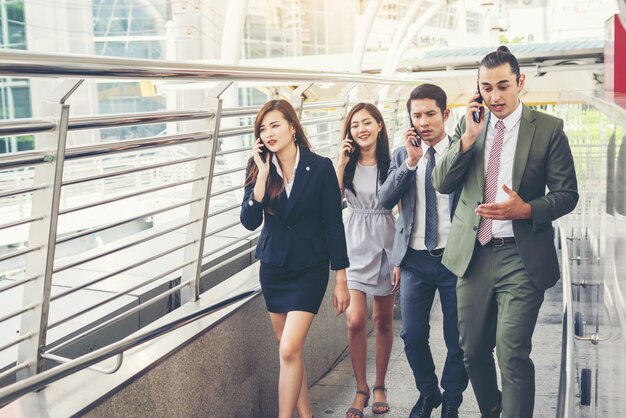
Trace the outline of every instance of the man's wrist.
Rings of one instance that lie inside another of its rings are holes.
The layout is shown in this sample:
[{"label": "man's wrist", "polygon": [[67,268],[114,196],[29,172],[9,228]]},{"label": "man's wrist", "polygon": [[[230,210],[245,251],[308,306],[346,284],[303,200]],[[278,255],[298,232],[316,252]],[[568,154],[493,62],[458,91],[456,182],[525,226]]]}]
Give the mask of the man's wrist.
[{"label": "man's wrist", "polygon": [[405,162],[408,169],[412,171],[415,171],[417,168],[418,160],[414,160],[413,162],[410,158],[407,158]]},{"label": "man's wrist", "polygon": [[532,206],[528,203],[526,201],[525,206],[524,219],[532,219]]},{"label": "man's wrist", "polygon": [[461,137],[460,142],[460,152],[464,152],[470,149],[474,144],[476,140],[476,138],[471,138],[466,134],[468,133],[464,133]]}]

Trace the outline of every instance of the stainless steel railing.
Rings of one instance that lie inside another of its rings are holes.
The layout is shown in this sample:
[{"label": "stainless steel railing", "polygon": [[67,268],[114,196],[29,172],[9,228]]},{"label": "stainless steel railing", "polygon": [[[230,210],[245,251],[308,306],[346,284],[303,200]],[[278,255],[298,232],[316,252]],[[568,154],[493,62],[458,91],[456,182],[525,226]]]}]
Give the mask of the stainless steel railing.
[{"label": "stainless steel railing", "polygon": [[[253,252],[256,234],[241,230],[238,218],[246,156],[252,142],[250,120],[261,106],[223,108],[223,95],[234,81],[288,82],[298,86],[290,100],[300,113],[303,124],[318,153],[334,157],[340,125],[349,106],[357,100],[376,102],[386,116],[391,138],[397,130],[399,97],[349,97],[349,93],[356,84],[394,85],[399,96],[403,87],[411,88],[418,81],[368,75],[173,63],[100,57],[69,56],[0,50],[0,76],[41,77],[64,80],[43,107],[45,114],[31,119],[0,121],[0,136],[33,134],[36,138],[34,150],[0,155],[0,247],[9,243],[17,246],[0,255],[0,297],[9,302],[0,308],[0,358],[14,357],[0,374],[0,379],[15,376],[17,382],[1,390],[3,400],[20,395],[27,380],[57,370],[74,370],[87,364],[71,360],[46,372],[44,361],[67,361],[57,353],[72,347],[108,327],[140,314],[149,306],[175,305],[198,299],[202,278]],[[80,91],[80,82],[68,77],[83,79],[216,81],[195,110],[172,110],[140,113],[70,117],[70,102]],[[68,135],[96,135],[104,129],[163,123],[166,129],[156,136],[116,141],[66,144]],[[318,83],[333,83],[345,86],[339,97],[315,102],[304,102],[303,93]],[[132,307],[127,299],[146,287],[160,291]],[[121,353],[116,342],[97,350],[109,356]],[[19,333],[4,332],[17,327]]]},{"label": "stainless steel railing", "polygon": [[562,219],[559,226],[563,288],[564,325],[561,376],[557,417],[616,416],[626,407],[626,401],[614,391],[619,385],[619,376],[626,373],[626,347],[622,339],[626,333],[626,286],[623,260],[626,253],[626,195],[624,187],[626,168],[626,121],[625,98],[617,96],[613,101],[574,93],[564,93],[557,108],[564,119],[576,166],[580,198],[576,210]]},{"label": "stainless steel railing", "polygon": [[[260,293],[260,286],[248,291],[237,294],[211,305],[160,326],[152,330],[140,332],[108,346],[84,355],[79,358],[69,361],[59,356],[47,355],[47,357],[61,363],[60,366],[23,380],[9,388],[0,388],[0,405],[3,405],[28,393],[40,389],[73,373],[94,365],[113,356],[120,356],[126,351],[199,319],[245,299],[250,298]],[[119,369],[119,361],[113,370]]]},{"label": "stainless steel railing", "polygon": [[574,334],[573,303],[571,287],[571,278],[569,268],[569,254],[567,237],[565,231],[560,222],[558,222],[558,227],[559,245],[561,249],[561,253],[562,267],[561,274],[563,290],[563,323],[562,346],[560,380],[557,409],[557,418],[564,418],[572,416],[575,405],[575,383]]}]

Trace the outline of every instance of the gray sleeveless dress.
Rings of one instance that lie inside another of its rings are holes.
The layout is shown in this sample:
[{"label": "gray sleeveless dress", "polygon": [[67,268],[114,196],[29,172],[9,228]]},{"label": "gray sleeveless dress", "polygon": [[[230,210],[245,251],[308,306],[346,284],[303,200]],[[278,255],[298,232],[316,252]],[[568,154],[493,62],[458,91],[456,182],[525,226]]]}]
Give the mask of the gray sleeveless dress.
[{"label": "gray sleeveless dress", "polygon": [[348,215],[344,223],[350,266],[347,270],[348,288],[361,291],[374,296],[385,296],[392,294],[391,274],[392,270],[391,257],[394,235],[395,221],[391,210],[384,209],[378,202],[377,193],[379,186],[377,165],[365,166],[357,164],[353,181],[356,194],[345,188]]}]

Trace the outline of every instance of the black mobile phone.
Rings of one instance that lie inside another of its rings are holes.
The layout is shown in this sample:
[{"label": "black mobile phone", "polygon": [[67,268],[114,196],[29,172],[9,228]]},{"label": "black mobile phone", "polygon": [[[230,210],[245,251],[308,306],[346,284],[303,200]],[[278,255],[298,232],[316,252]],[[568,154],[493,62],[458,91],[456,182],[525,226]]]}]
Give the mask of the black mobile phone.
[{"label": "black mobile phone", "polygon": [[263,143],[261,147],[261,151],[260,156],[263,162],[264,161],[265,161],[268,150],[265,144]]},{"label": "black mobile phone", "polygon": [[[481,120],[481,116],[484,111],[484,107],[481,107],[479,111],[477,111],[473,112],[473,118],[474,122],[478,124]],[[481,95],[480,96],[480,90],[478,84],[477,87],[476,92],[477,94],[478,92],[479,96],[475,101],[481,104],[483,103],[483,99]]]},{"label": "black mobile phone", "polygon": [[348,152],[347,150],[345,155],[350,156],[355,152],[355,148],[356,144],[350,132],[348,132],[347,135],[346,139],[349,139],[351,144],[351,148]]},{"label": "black mobile phone", "polygon": [[416,137],[415,139],[411,139],[410,141],[413,146],[416,147],[420,147],[421,145],[421,139],[417,133],[417,129],[414,126],[412,122],[412,120],[409,116],[408,122],[409,120],[409,126],[414,129],[415,129]]}]

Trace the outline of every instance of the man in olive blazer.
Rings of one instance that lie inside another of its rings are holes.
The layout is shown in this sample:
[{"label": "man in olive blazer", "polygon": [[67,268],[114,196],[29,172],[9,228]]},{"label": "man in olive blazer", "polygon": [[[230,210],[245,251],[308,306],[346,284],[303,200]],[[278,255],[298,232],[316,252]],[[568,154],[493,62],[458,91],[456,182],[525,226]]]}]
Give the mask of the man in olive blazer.
[{"label": "man in olive blazer", "polygon": [[[573,210],[578,200],[577,185],[572,155],[563,127],[562,120],[531,109],[521,103],[518,96],[524,85],[524,77],[514,56],[504,46],[489,54],[481,62],[478,79],[481,97],[490,111],[484,113],[475,94],[457,127],[450,146],[433,173],[433,184],[440,193],[452,193],[459,185],[463,187],[455,213],[442,263],[459,277],[457,295],[460,339],[465,364],[483,417],[529,418],[533,416],[535,383],[534,366],[529,356],[532,348],[532,336],[545,290],[553,286],[560,277],[551,222]],[[502,380],[502,393],[498,390],[493,352],[496,346]],[[492,177],[489,161],[492,155],[498,164]],[[495,188],[497,179],[497,187],[489,199],[487,190]],[[479,122],[474,121],[474,112],[480,112]]]}]

